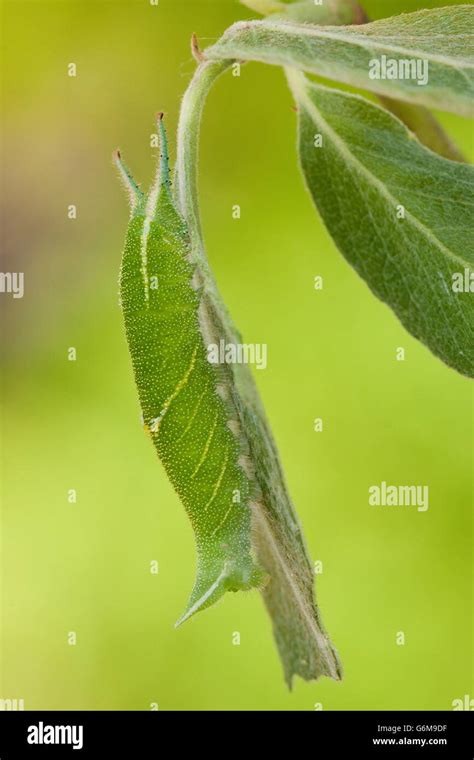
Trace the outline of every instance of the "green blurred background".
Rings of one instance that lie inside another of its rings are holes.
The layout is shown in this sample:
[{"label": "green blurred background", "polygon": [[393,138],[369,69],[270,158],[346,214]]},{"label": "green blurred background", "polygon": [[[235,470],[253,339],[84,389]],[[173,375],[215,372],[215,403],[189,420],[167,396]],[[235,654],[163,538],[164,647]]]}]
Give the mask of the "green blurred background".
[{"label": "green blurred background", "polygon": [[[195,67],[188,45],[193,31],[205,47],[233,22],[253,15],[233,0],[161,0],[155,8],[146,0],[27,2],[4,2],[4,271],[25,271],[25,298],[3,297],[3,509],[2,698],[24,698],[26,709],[151,709],[242,709],[313,710],[318,702],[326,709],[451,709],[452,700],[472,692],[472,522],[470,496],[472,437],[470,385],[409,336],[339,255],[315,213],[296,164],[295,115],[281,70],[254,64],[242,68],[241,77],[223,76],[212,92],[204,116],[200,181],[202,212],[208,252],[221,290],[246,341],[268,343],[269,367],[256,375],[313,559],[324,563],[317,587],[323,618],[345,666],[344,681],[296,682],[292,694],[285,687],[269,621],[258,593],[227,595],[222,602],[175,631],[172,625],[183,611],[194,579],[195,552],[191,527],[139,423],[139,410],[117,301],[118,273],[129,208],[110,159],[117,145],[145,187],[153,176],[155,151],[149,147],[156,111],[164,110],[173,136],[181,97]],[[430,485],[430,509],[423,514],[413,509],[368,507],[368,486],[381,482]],[[449,3],[414,0],[367,0],[365,7],[372,18]],[[441,120],[468,156],[473,157],[471,124],[443,114]],[[78,219],[67,219],[67,205],[77,204]],[[315,417],[325,420],[322,434],[312,431]],[[312,279],[324,276],[324,290],[315,292]],[[66,76],[69,62],[77,64],[77,78]],[[232,219],[232,205],[241,204],[241,220]],[[396,348],[406,349],[406,362],[396,362]],[[77,489],[77,504],[68,503],[68,489]],[[70,346],[77,348],[77,362],[66,360]],[[68,645],[69,631],[77,632],[77,645]],[[405,632],[405,646],[395,643],[398,631]],[[150,574],[150,561],[159,562],[159,574]],[[240,631],[241,646],[231,643],[234,631]]]}]

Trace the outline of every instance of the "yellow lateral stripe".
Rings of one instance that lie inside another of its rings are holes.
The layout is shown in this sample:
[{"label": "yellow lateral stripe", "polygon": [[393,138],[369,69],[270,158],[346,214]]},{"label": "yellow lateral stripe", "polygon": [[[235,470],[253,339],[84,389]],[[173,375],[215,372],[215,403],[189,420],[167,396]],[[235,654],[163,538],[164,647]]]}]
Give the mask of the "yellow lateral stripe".
[{"label": "yellow lateral stripe", "polygon": [[168,409],[170,405],[175,399],[178,395],[182,389],[187,383],[191,374],[194,369],[196,361],[196,357],[198,349],[198,346],[196,346],[188,369],[182,379],[180,380],[171,396],[169,398],[164,404],[162,414]]},{"label": "yellow lateral stripe", "polygon": [[216,412],[214,423],[211,430],[207,440],[205,446],[203,453],[194,471],[191,476],[191,480],[195,477],[202,465],[206,457],[217,425],[219,412]]},{"label": "yellow lateral stripe", "polygon": [[214,487],[212,495],[210,499],[206,505],[203,511],[207,510],[214,500],[216,496],[222,481],[227,464],[229,458],[228,449],[227,447],[226,454],[222,468],[220,474],[216,483]]},{"label": "yellow lateral stripe", "polygon": [[201,395],[198,401],[186,427],[178,438],[176,442],[177,443],[184,437],[190,428],[196,416],[198,410],[203,399],[207,392],[207,388]]},{"label": "yellow lateral stripe", "polygon": [[232,503],[219,525],[211,532],[211,536],[214,536],[219,529],[223,527],[224,524],[234,505]]},{"label": "yellow lateral stripe", "polygon": [[150,428],[152,432],[157,433],[162,420],[169,407],[179,394],[180,392],[187,383],[192,372],[195,366],[198,347],[196,345],[189,367],[185,374],[179,382],[170,397],[165,401],[162,409],[159,415],[159,417],[154,420],[152,425]]}]

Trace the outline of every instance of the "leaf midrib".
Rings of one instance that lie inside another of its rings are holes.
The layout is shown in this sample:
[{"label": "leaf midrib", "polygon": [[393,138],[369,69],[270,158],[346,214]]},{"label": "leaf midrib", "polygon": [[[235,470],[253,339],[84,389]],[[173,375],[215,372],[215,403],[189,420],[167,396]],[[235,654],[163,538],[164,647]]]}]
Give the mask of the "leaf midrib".
[{"label": "leaf midrib", "polygon": [[372,50],[389,51],[406,55],[411,55],[419,57],[421,52],[431,62],[445,65],[460,71],[465,68],[474,69],[474,62],[469,59],[434,54],[429,51],[397,46],[392,43],[382,42],[378,39],[370,36],[364,36],[353,34],[346,35],[318,27],[311,28],[307,25],[289,22],[277,23],[266,21],[256,21],[252,22],[241,22],[245,27],[255,29],[259,28],[270,29],[276,33],[281,32],[283,27],[300,36],[312,37],[316,39],[323,37],[350,44],[367,49],[367,42],[371,47],[368,52]]},{"label": "leaf midrib", "polygon": [[261,503],[253,501],[251,505],[253,516],[265,537],[267,546],[271,549],[273,558],[277,560],[278,564],[281,568],[286,581],[294,597],[298,609],[309,630],[316,640],[319,651],[324,658],[332,678],[338,680],[341,676],[338,671],[337,664],[330,642],[318,625],[314,617],[314,611],[308,609],[308,604],[291,571],[279,547],[278,542],[271,527],[265,507]]}]

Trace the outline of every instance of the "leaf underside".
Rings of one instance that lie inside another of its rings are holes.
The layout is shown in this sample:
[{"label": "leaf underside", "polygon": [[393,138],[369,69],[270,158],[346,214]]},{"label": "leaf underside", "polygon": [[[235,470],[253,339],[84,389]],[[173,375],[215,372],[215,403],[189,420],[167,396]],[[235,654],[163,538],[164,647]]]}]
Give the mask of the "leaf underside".
[{"label": "leaf underside", "polygon": [[[473,337],[473,298],[469,290],[455,287],[473,268],[472,242],[474,233],[474,167],[442,158],[423,147],[397,118],[363,98],[313,84],[301,72],[291,71],[288,76],[298,106],[299,118],[299,147],[301,163],[308,188],[330,234],[345,257],[367,283],[375,295],[391,307],[409,332],[424,343],[447,364],[469,377],[474,374]],[[322,147],[315,147],[315,133],[322,136]]]},{"label": "leaf underside", "polygon": [[[462,5],[446,8],[419,11],[365,24],[348,26],[326,26],[307,24],[269,18],[262,21],[239,22],[230,27],[216,44],[206,49],[205,55],[208,60],[232,59],[257,61],[298,69],[390,97],[467,116],[474,116],[474,6]],[[397,70],[401,66],[407,75],[401,78],[371,78],[372,61],[381,59],[396,61]],[[428,82],[420,85],[421,77],[413,76],[411,61],[427,61]]]}]

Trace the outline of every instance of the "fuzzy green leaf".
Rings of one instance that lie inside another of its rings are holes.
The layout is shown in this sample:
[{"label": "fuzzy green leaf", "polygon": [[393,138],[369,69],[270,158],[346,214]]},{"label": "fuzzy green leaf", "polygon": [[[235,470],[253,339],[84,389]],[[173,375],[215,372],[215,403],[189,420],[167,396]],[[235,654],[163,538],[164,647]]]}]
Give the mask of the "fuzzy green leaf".
[{"label": "fuzzy green leaf", "polygon": [[[194,237],[170,191],[165,138],[161,121],[162,161],[155,185],[147,196],[142,194],[118,155],[117,164],[132,199],[132,211],[123,258],[120,282],[122,308],[144,424],[194,527],[198,555],[197,578],[187,609],[179,622],[216,602],[225,592],[260,588],[273,621],[274,632],[289,685],[296,673],[307,679],[324,675],[340,678],[338,659],[322,627],[313,594],[314,576],[296,517],[289,498],[277,454],[248,365],[208,363],[210,345],[238,345],[241,341],[220,300],[202,249],[198,251],[193,243]],[[187,176],[179,176],[177,195],[188,194]],[[183,113],[194,102],[192,93],[183,103]],[[188,214],[194,230],[197,222]],[[196,158],[193,146],[191,165]]]},{"label": "fuzzy green leaf", "polygon": [[[325,0],[324,5],[315,5],[313,0],[303,0],[287,4],[267,5],[266,0],[241,0],[244,4],[265,15],[271,14],[271,21],[276,19],[321,25],[347,25],[368,23],[369,19],[360,5],[354,0]],[[394,99],[380,94],[379,98],[383,105],[405,123],[411,131],[415,133],[421,142],[435,152],[449,159],[464,162],[465,158],[461,152],[447,134],[433,114],[425,107],[408,102]]]},{"label": "fuzzy green leaf", "polygon": [[414,12],[366,24],[349,26],[321,26],[269,19],[261,21],[240,22],[232,26],[216,44],[206,49],[205,55],[208,60],[234,59],[258,61],[295,68],[391,97],[467,116],[474,116],[474,6],[463,5],[452,7]]},{"label": "fuzzy green leaf", "polygon": [[363,98],[313,84],[300,71],[288,71],[288,78],[299,110],[299,147],[302,166],[308,188],[331,235],[345,257],[379,298],[390,306],[409,332],[424,343],[447,364],[469,377],[474,374],[473,329],[474,309],[472,287],[474,220],[474,167],[442,158],[423,147],[398,119]]}]

